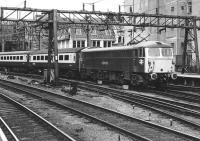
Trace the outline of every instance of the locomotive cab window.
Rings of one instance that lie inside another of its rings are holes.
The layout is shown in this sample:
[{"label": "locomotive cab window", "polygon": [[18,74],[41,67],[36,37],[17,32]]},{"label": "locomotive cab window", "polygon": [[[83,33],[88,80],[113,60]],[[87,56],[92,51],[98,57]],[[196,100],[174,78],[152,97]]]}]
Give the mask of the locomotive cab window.
[{"label": "locomotive cab window", "polygon": [[23,60],[23,56],[20,56],[20,60]]},{"label": "locomotive cab window", "polygon": [[33,60],[36,60],[36,56],[33,56]]},{"label": "locomotive cab window", "polygon": [[162,56],[167,57],[173,56],[172,55],[172,49],[170,48],[164,48],[160,49],[162,50]]},{"label": "locomotive cab window", "polygon": [[153,57],[159,57],[160,55],[160,48],[148,48],[148,56]]}]

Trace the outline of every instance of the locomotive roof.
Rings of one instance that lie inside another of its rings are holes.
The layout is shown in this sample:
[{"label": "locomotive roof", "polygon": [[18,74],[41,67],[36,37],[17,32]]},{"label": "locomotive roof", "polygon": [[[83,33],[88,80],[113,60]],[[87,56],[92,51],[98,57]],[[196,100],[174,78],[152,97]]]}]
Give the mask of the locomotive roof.
[{"label": "locomotive roof", "polygon": [[123,50],[130,50],[143,47],[146,48],[153,48],[151,47],[158,48],[173,48],[170,45],[162,42],[156,41],[145,41],[147,42],[143,42],[136,44],[138,45],[124,46],[113,47],[101,48],[87,48],[82,50],[82,52],[95,52],[104,51],[108,51]]},{"label": "locomotive roof", "polygon": [[[58,53],[74,53],[78,52],[84,48],[66,48],[64,49],[60,49],[59,48]],[[30,52],[30,54],[47,54],[48,52],[48,50],[46,49],[44,50],[39,50]]]},{"label": "locomotive roof", "polygon": [[30,53],[30,51],[13,51],[11,52],[0,52],[0,55],[13,55],[26,54]]}]

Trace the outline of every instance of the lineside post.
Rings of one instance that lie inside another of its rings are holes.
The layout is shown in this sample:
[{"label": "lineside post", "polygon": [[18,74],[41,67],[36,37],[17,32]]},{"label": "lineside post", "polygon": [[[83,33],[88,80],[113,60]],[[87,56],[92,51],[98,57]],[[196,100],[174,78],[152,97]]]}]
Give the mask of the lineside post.
[{"label": "lineside post", "polygon": [[194,33],[194,44],[195,48],[196,60],[197,73],[200,73],[200,69],[199,58],[199,53],[198,46],[197,33],[196,19],[196,18],[193,19],[194,27],[193,29]]},{"label": "lineside post", "polygon": [[55,71],[54,69],[55,79],[55,84],[58,82],[59,74],[58,59],[58,53],[57,38],[57,11],[55,8],[53,11],[53,37],[54,35],[53,40],[54,44],[53,42],[54,48],[53,46],[54,52],[54,67]]},{"label": "lineside post", "polygon": [[[50,83],[51,79],[50,81],[51,73],[51,68],[52,64],[51,66],[52,57],[53,45],[53,41],[52,43],[53,39],[53,24],[54,23],[50,22],[48,23],[49,33],[49,41],[48,54],[48,58],[47,73],[47,83]],[[52,17],[52,13],[49,13],[49,20],[51,21]]]},{"label": "lineside post", "polygon": [[[187,28],[185,28],[185,32],[184,45],[183,53],[182,60],[182,65],[183,69],[182,67],[183,72],[182,70],[183,74],[185,71],[186,63],[187,49],[188,37],[189,29]],[[185,23],[186,27],[188,25],[188,21],[186,18]]]}]

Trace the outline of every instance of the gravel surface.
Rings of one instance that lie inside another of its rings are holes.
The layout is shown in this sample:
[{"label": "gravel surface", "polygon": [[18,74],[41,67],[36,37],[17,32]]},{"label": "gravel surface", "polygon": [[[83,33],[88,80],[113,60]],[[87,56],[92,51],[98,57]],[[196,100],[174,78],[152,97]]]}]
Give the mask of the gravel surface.
[{"label": "gravel surface", "polygon": [[[114,99],[108,96],[96,94],[97,93],[90,92],[85,90],[79,89],[77,95],[72,96],[67,93],[63,92],[62,92],[60,87],[54,88],[48,88],[43,86],[33,85],[31,86],[33,86],[42,88],[59,94],[64,95],[70,96],[77,99],[82,100],[104,107],[135,117],[145,120],[174,129],[198,137],[200,137],[200,132],[196,130],[181,124],[181,123],[174,120],[172,126],[170,124],[171,119],[156,112],[154,112],[145,108],[133,105],[128,104],[124,102]],[[77,136],[87,141],[118,141],[118,138],[119,134],[114,133],[116,132],[111,131],[104,127],[101,127],[98,125],[91,123],[84,119],[82,119],[73,115],[68,114],[56,113],[56,111],[52,110],[47,107],[46,107],[40,111],[42,115],[43,115],[54,120],[54,121],[58,126],[62,126],[67,131],[71,133],[75,136]],[[25,78],[28,81],[24,81],[16,79],[11,80],[11,81],[15,81],[26,84],[31,81],[31,79]],[[121,141],[128,141],[131,140],[127,138],[122,135],[120,135],[121,139]],[[37,105],[42,107],[42,105],[38,103],[39,104],[35,104],[33,101],[33,106]],[[66,86],[65,85],[66,89],[70,87]],[[81,129],[83,128],[84,130]]]}]

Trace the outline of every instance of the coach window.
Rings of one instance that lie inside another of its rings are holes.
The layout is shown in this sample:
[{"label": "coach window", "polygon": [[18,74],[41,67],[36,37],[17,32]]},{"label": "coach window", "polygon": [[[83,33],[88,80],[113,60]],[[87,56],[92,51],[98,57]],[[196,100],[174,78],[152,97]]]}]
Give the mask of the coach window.
[{"label": "coach window", "polygon": [[48,60],[48,56],[46,54],[45,56],[45,60]]},{"label": "coach window", "polygon": [[37,56],[37,60],[40,60],[40,56]]},{"label": "coach window", "polygon": [[23,56],[20,56],[20,60],[23,60]]},{"label": "coach window", "polygon": [[44,60],[44,56],[42,54],[41,59],[42,60]]},{"label": "coach window", "polygon": [[10,60],[12,60],[12,56],[10,56]]},{"label": "coach window", "polygon": [[19,60],[19,56],[17,56],[17,60]]},{"label": "coach window", "polygon": [[6,56],[4,56],[4,60],[6,60]]},{"label": "coach window", "polygon": [[9,60],[9,56],[7,56],[7,60]]},{"label": "coach window", "polygon": [[64,60],[69,60],[69,55],[63,55],[65,56]]},{"label": "coach window", "polygon": [[63,60],[63,55],[59,55],[59,60]]},{"label": "coach window", "polygon": [[16,56],[13,56],[13,60],[16,60]]},{"label": "coach window", "polygon": [[33,60],[36,60],[36,56],[33,56]]}]

